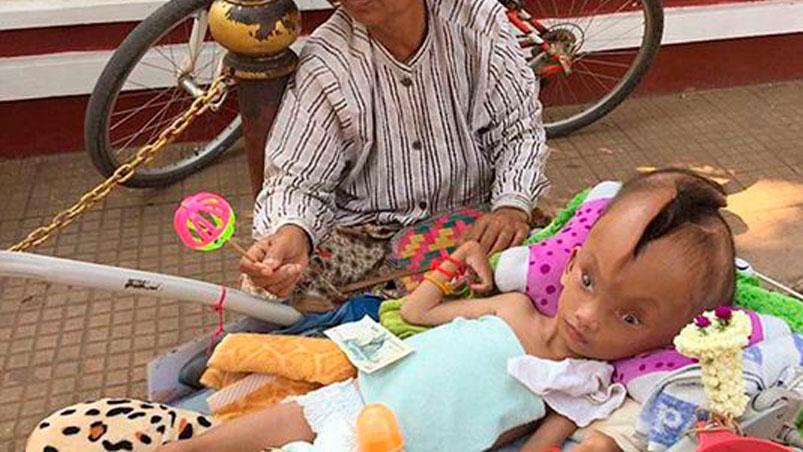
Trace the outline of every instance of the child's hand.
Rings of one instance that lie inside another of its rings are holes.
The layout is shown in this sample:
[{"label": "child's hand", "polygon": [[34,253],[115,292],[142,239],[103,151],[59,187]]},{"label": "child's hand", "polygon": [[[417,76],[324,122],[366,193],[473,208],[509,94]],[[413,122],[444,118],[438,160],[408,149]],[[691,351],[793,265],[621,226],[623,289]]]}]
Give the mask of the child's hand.
[{"label": "child's hand", "polygon": [[479,281],[470,284],[471,289],[476,292],[482,294],[490,292],[494,288],[493,272],[490,263],[482,246],[477,241],[468,241],[461,245],[454,253],[452,257],[457,260],[464,263],[478,275]]}]

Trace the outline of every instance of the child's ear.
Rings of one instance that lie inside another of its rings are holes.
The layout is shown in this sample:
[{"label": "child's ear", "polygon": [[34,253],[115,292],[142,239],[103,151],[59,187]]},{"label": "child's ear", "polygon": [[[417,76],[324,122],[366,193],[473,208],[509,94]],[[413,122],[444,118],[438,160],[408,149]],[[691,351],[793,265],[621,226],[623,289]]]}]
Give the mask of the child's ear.
[{"label": "child's ear", "polygon": [[576,260],[580,247],[578,246],[572,249],[568,260],[563,272],[561,276],[561,285],[565,286],[569,276],[573,270],[576,264]]}]

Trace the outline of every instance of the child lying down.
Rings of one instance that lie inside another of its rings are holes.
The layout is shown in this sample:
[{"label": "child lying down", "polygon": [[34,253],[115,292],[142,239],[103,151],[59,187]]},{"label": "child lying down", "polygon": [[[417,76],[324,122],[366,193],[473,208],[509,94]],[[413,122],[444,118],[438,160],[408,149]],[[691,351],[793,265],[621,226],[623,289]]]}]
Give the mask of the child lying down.
[{"label": "child lying down", "polygon": [[[403,430],[406,451],[482,451],[516,438],[536,425],[522,451],[541,451],[562,443],[578,428],[572,420],[546,409],[542,399],[510,376],[506,365],[509,359],[528,355],[556,361],[572,358],[608,361],[635,355],[667,345],[685,324],[704,310],[730,302],[735,287],[734,250],[731,232],[719,212],[726,199],[719,185],[682,170],[663,170],[640,176],[626,183],[613,199],[602,201],[567,227],[576,229],[576,241],[530,252],[528,276],[520,290],[484,298],[442,302],[451,291],[451,276],[467,265],[479,278],[471,288],[483,294],[493,288],[493,270],[477,242],[464,243],[408,297],[401,310],[406,322],[437,327],[407,339],[416,351],[396,364],[370,374],[360,373],[357,379],[334,384],[216,427],[193,439],[167,444],[160,451],[243,451],[317,439],[352,424],[365,403],[384,403],[392,408]],[[613,442],[600,434],[591,435],[575,450],[584,451],[618,450]],[[562,270],[549,267],[556,262],[564,263]],[[567,253],[561,260],[554,253]]]}]

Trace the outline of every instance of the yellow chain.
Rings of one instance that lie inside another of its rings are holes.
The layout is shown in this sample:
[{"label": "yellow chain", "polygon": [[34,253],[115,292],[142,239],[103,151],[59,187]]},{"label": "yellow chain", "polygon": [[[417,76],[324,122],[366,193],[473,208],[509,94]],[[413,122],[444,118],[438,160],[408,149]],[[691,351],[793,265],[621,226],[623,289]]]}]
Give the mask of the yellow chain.
[{"label": "yellow chain", "polygon": [[85,194],[71,207],[55,215],[50,224],[38,228],[33,231],[23,240],[11,247],[8,251],[25,251],[43,243],[57,231],[69,225],[81,214],[91,208],[98,202],[106,198],[112,190],[132,177],[138,168],[150,162],[157,157],[161,150],[176,139],[196,118],[215,106],[225,93],[225,75],[221,75],[212,82],[208,90],[201,96],[195,99],[189,109],[166,129],[161,132],[154,142],[144,145],[131,160],[121,166],[106,180]]}]

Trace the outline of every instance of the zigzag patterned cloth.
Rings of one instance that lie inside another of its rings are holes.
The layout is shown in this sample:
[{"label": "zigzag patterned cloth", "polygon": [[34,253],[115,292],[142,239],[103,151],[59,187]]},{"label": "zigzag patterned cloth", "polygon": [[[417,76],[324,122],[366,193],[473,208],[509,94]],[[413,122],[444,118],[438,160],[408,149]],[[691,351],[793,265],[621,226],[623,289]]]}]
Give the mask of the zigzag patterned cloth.
[{"label": "zigzag patterned cloth", "polygon": [[[400,231],[391,241],[391,254],[388,259],[392,266],[400,269],[409,270],[423,269],[431,267],[434,262],[441,257],[441,249],[451,253],[457,245],[462,236],[479,217],[483,215],[482,211],[471,209],[463,209],[452,213],[440,215]],[[416,275],[401,279],[408,291],[414,289],[422,279],[424,275]]]}]

